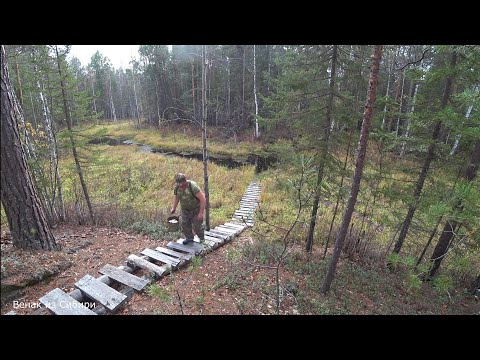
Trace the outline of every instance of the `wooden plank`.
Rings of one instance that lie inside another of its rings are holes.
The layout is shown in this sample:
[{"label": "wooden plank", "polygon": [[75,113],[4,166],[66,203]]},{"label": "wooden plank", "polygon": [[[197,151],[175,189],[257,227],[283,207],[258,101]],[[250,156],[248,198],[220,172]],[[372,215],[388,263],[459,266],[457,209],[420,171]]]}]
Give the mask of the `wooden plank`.
[{"label": "wooden plank", "polygon": [[243,224],[246,224],[246,226],[253,226],[254,222],[253,221],[245,220],[245,221],[240,218],[235,217],[231,219],[233,220],[231,221],[235,220],[239,221]]},{"label": "wooden plank", "polygon": [[229,222],[234,223],[241,223],[239,224],[244,225],[242,220],[237,218],[237,215],[233,215],[231,219],[230,221],[229,219]]},{"label": "wooden plank", "polygon": [[235,212],[234,215],[235,216],[241,219],[243,218],[247,220],[253,220],[253,216],[252,214],[248,214],[244,213]]},{"label": "wooden plank", "polygon": [[213,241],[210,240],[205,238],[205,241],[203,243],[204,246],[206,246],[206,249],[209,250],[214,250],[220,246],[221,246],[221,244],[217,242]]},{"label": "wooden plank", "polygon": [[196,255],[200,254],[203,249],[203,247],[201,251],[197,248],[193,248],[193,246],[191,246],[192,243],[185,245],[175,242],[172,241],[167,244],[167,247],[172,249],[191,253]]},{"label": "wooden plank", "polygon": [[239,214],[234,214],[233,217],[234,218],[242,222],[243,224],[243,221],[249,222],[253,222],[253,220],[254,220],[252,216],[248,216]]},{"label": "wooden plank", "polygon": [[238,210],[235,210],[234,214],[243,215],[249,215],[249,216],[254,214],[254,212],[253,211],[249,211],[237,209]]},{"label": "wooden plank", "polygon": [[224,240],[219,238],[212,237],[207,235],[205,235],[205,239],[211,241],[217,242],[219,244],[223,244],[224,242]]},{"label": "wooden plank", "polygon": [[237,228],[232,226],[222,225],[221,228],[229,229],[234,230],[236,231],[236,235],[237,235],[243,232],[243,230],[247,227],[245,226],[241,227],[243,228]]},{"label": "wooden plank", "polygon": [[[176,250],[185,252],[192,255],[195,255],[195,250],[182,244],[176,242],[170,241],[167,245],[167,247],[173,250]],[[168,246],[171,244],[173,246]]]},{"label": "wooden plank", "polygon": [[237,209],[236,212],[240,214],[251,215],[253,215],[255,211],[249,209],[241,208],[239,209]]},{"label": "wooden plank", "polygon": [[229,230],[230,231],[234,231],[235,236],[236,235],[240,234],[243,230],[243,228],[234,228],[229,226],[223,225],[218,226],[219,229]]},{"label": "wooden plank", "polygon": [[225,240],[229,240],[233,237],[235,236],[235,235],[231,233],[226,233],[228,232],[217,229],[211,229],[210,232],[221,235],[225,236]]},{"label": "wooden plank", "polygon": [[188,254],[179,252],[163,247],[157,247],[155,250],[163,253],[169,255],[179,258],[183,260],[189,261],[193,256],[192,254]]},{"label": "wooden plank", "polygon": [[132,288],[138,291],[140,291],[151,282],[147,279],[143,279],[139,277],[132,274],[126,272],[110,264],[106,264],[103,268],[99,270],[100,273],[108,276],[114,280],[119,282]]},{"label": "wooden plank", "polygon": [[127,296],[119,292],[100,281],[99,281],[92,276],[88,274],[75,283],[75,286],[82,291],[89,297],[97,301],[111,311],[115,311],[119,307],[127,300]]},{"label": "wooden plank", "polygon": [[209,235],[210,237],[214,237],[219,238],[223,240],[227,238],[228,236],[225,234],[221,234],[211,231],[214,229],[212,229],[208,231],[205,231],[205,235]]},{"label": "wooden plank", "polygon": [[39,299],[40,302],[56,315],[96,315],[93,311],[84,306],[84,305],[73,298],[60,289],[56,288]]},{"label": "wooden plank", "polygon": [[153,259],[176,267],[181,260],[177,258],[172,257],[165,254],[163,254],[152,249],[147,248],[142,251],[141,254],[145,255]]},{"label": "wooden plank", "polygon": [[213,237],[218,237],[225,240],[229,238],[230,236],[226,234],[213,231],[213,229],[209,230],[211,231],[205,231],[205,234],[210,236]]},{"label": "wooden plank", "polygon": [[170,265],[167,265],[159,266],[148,261],[136,255],[132,254],[128,256],[127,261],[138,267],[145,269],[155,274],[159,277],[163,276],[163,275],[169,271],[170,271]]},{"label": "wooden plank", "polygon": [[226,227],[224,227],[220,225],[221,226],[217,226],[214,230],[218,230],[221,231],[234,235],[235,235],[240,232],[237,230]]},{"label": "wooden plank", "polygon": [[[189,243],[185,245],[183,243],[184,239],[180,239],[176,242],[184,246],[193,248],[196,252],[196,254],[200,254],[203,250],[205,250],[204,246],[198,242],[195,241],[195,239],[194,237],[194,241]],[[200,241],[200,239],[197,240]]]},{"label": "wooden plank", "polygon": [[248,223],[249,222],[253,222],[253,218],[248,216],[236,214],[234,214],[232,218],[237,220],[243,223],[244,221]]},{"label": "wooden plank", "polygon": [[245,226],[237,224],[227,222],[227,223],[224,224],[224,226],[229,226],[234,228],[238,228],[242,230],[246,227]]},{"label": "wooden plank", "polygon": [[236,211],[234,214],[234,216],[243,217],[247,219],[251,219],[253,218],[253,214],[249,213],[240,212]]}]

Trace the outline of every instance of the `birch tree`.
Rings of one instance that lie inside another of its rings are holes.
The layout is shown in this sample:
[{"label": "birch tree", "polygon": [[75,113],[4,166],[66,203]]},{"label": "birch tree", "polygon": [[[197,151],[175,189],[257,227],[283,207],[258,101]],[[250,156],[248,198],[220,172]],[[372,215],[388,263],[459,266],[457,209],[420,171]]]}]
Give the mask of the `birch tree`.
[{"label": "birch tree", "polygon": [[205,213],[206,215],[205,219],[206,229],[210,231],[210,222],[209,211],[210,207],[209,198],[209,186],[208,163],[207,133],[207,118],[208,114],[206,90],[207,82],[206,46],[202,44],[202,124],[202,140],[203,158],[204,180],[204,189],[206,201],[206,209]]},{"label": "birch tree", "polygon": [[258,121],[258,103],[257,94],[256,65],[256,47],[257,46],[253,45],[253,77],[254,91],[255,111],[255,138],[259,138],[260,134],[259,132]]}]

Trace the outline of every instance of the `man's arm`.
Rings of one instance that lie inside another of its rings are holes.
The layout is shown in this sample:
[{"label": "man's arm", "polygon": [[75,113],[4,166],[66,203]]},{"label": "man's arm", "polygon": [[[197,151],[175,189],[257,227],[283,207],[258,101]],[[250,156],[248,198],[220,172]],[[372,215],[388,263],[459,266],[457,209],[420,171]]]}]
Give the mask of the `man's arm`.
[{"label": "man's arm", "polygon": [[179,196],[175,196],[174,200],[173,205],[170,211],[172,215],[174,213],[175,213],[177,205],[178,205],[180,198],[179,200]]},{"label": "man's arm", "polygon": [[197,218],[198,221],[203,221],[203,215],[206,205],[206,201],[205,194],[201,190],[196,194],[195,195],[200,202],[200,209]]}]

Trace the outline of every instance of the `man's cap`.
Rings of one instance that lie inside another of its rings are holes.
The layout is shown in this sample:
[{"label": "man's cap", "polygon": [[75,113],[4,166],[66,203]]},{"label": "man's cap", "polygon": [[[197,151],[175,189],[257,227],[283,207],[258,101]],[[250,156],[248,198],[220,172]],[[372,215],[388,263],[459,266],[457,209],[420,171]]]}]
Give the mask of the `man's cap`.
[{"label": "man's cap", "polygon": [[177,183],[181,183],[185,181],[186,181],[186,176],[182,173],[178,173],[175,177],[175,182]]}]

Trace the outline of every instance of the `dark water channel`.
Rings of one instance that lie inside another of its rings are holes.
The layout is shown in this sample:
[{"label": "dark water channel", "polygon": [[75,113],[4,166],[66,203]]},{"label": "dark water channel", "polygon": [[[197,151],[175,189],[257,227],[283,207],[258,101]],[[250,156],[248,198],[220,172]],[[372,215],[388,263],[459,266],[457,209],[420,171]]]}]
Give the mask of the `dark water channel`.
[{"label": "dark water channel", "polygon": [[[251,154],[245,157],[234,157],[222,155],[209,154],[209,160],[218,165],[225,166],[229,168],[237,168],[246,165],[254,165],[256,173],[259,173],[265,170],[277,161],[276,157],[272,156],[260,156],[255,154]],[[139,147],[141,151],[152,153],[159,153],[165,156],[177,156],[187,158],[193,158],[201,161],[203,160],[203,156],[201,152],[177,152],[164,150],[159,148],[155,148],[148,145],[138,143],[126,138],[103,137],[91,140],[88,144],[105,144],[113,146],[122,145],[135,145]]]}]

